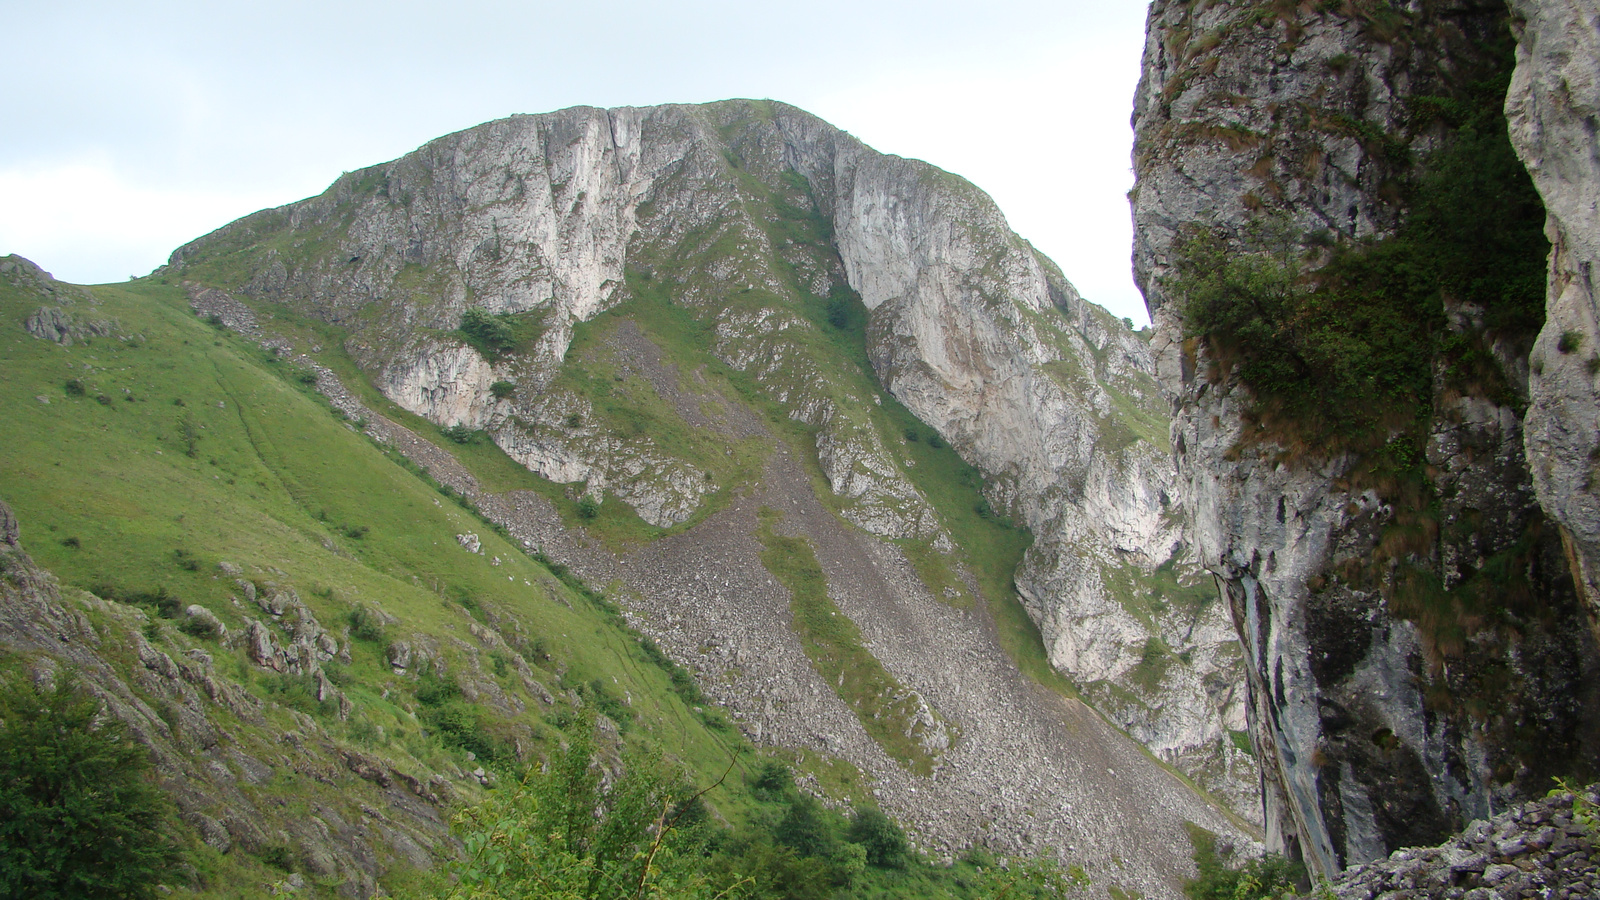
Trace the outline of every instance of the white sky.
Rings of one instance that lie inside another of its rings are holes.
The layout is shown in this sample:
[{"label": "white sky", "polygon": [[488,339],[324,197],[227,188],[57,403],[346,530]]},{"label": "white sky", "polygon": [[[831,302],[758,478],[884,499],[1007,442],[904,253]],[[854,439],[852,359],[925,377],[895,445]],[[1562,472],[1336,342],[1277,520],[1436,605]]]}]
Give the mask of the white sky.
[{"label": "white sky", "polygon": [[782,100],[817,114],[882,151],[926,160],[975,182],[997,200],[1015,230],[1053,258],[1085,296],[1140,324],[1148,320],[1130,273],[1131,105],[1138,74],[1146,0],[819,0],[794,5],[718,0],[665,3],[589,0],[339,2],[335,0],[93,2],[0,0],[6,47],[0,58],[0,253],[20,253],[67,281],[97,283],[148,273],[179,245],[247,213],[317,194],[342,172],[392,159],[439,135],[514,113],[543,112],[575,105],[620,106],[749,97]]}]

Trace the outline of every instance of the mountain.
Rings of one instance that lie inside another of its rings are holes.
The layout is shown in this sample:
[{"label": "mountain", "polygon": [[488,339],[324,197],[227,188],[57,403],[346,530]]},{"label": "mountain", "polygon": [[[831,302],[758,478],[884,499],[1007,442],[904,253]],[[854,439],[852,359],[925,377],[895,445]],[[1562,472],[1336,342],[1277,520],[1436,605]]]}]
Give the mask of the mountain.
[{"label": "mountain", "polygon": [[[814,457],[823,502],[862,531],[896,543],[929,594],[970,604],[980,576],[1001,596],[1012,579],[1056,666],[1133,736],[1234,798],[1249,795],[1254,774],[1224,730],[1243,726],[1233,636],[1207,587],[1183,567],[1170,492],[1163,409],[1145,342],[1102,310],[1082,300],[1054,266],[1006,228],[1002,214],[976,187],[928,165],[878,154],[815,118],[778,103],[733,101],[700,107],[568,111],[499,121],[438,140],[393,163],[349,174],[319,198],[249,217],[176,251],[169,274],[346,329],[341,345],[389,400],[436,425],[479,431],[516,461],[554,483],[577,486],[554,500],[597,503],[602,522],[629,520],[668,531],[693,527],[753,482],[764,439],[730,421],[713,438],[702,399],[679,397],[684,373],[711,379],[709,395],[765,405],[778,428],[803,428],[803,459]],[[955,531],[971,507],[983,518],[1010,517],[1035,536],[1020,563],[995,557],[986,574],[962,570],[1013,538]],[[941,486],[916,469],[924,435],[978,469],[955,479],[984,495],[936,500]],[[469,310],[500,316],[507,342],[491,348],[459,328]],[[645,360],[657,355],[678,374],[652,375]],[[729,453],[728,438],[754,438],[746,455]],[[645,598],[659,592],[647,576],[633,587]]]},{"label": "mountain", "polygon": [[1550,788],[1550,776],[1589,776],[1599,755],[1590,475],[1594,404],[1592,303],[1581,280],[1595,139],[1579,123],[1594,106],[1592,30],[1576,4],[1439,2],[1416,4],[1212,5],[1154,2],[1136,111],[1135,269],[1155,319],[1158,378],[1175,401],[1174,448],[1197,553],[1222,586],[1245,649],[1252,739],[1262,765],[1269,841],[1326,874],[1426,843]]},{"label": "mountain", "polygon": [[[13,657],[70,659],[34,618],[98,617],[101,648],[77,650],[92,689],[165,755],[161,769],[217,883],[279,864],[367,892],[450,854],[444,811],[515,765],[537,759],[579,708],[602,711],[617,746],[659,745],[709,782],[747,738],[823,795],[882,805],[937,857],[977,843],[1003,853],[1055,852],[1102,884],[1170,897],[1188,866],[1184,822],[1239,836],[1245,828],[1148,757],[1138,741],[1251,814],[1254,764],[1236,740],[1244,718],[1233,629],[1183,548],[1153,358],[1142,336],[1083,299],[974,186],[923,163],[879,155],[815,118],[777,103],[733,101],[697,107],[569,111],[497,121],[436,141],[397,161],[346,175],[320,197],[250,216],[183,247],[150,279],[85,289],[59,284],[22,259],[5,263],[4,310],[17,329],[4,357],[9,413],[28,437],[0,452],[0,477],[29,549],[64,587],[32,574],[2,637]],[[734,822],[751,814],[737,794],[718,812]]]}]

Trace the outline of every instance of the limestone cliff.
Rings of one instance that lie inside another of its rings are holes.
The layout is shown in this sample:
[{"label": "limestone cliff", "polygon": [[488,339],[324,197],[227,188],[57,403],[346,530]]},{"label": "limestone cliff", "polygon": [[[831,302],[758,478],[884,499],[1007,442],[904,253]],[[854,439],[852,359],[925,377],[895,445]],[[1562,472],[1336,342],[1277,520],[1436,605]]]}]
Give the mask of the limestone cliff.
[{"label": "limestone cliff", "polygon": [[1600,108],[1600,35],[1593,26],[1600,12],[1592,2],[1513,2],[1512,8],[1520,20],[1516,71],[1506,103],[1512,142],[1526,164],[1548,212],[1547,232],[1552,244],[1546,321],[1531,355],[1530,402],[1527,417],[1527,444],[1535,488],[1545,510],[1560,524],[1593,616],[1600,620],[1600,503],[1595,490],[1595,461],[1600,455],[1600,395],[1595,388],[1595,360],[1600,352],[1600,318],[1590,273],[1600,253],[1600,216],[1594,199],[1600,194],[1600,150],[1592,124]]},{"label": "limestone cliff", "polygon": [[[1175,401],[1174,449],[1197,550],[1221,583],[1246,652],[1252,737],[1260,756],[1270,845],[1299,854],[1325,874],[1403,846],[1436,841],[1451,829],[1549,785],[1546,776],[1589,765],[1597,745],[1590,725],[1596,649],[1556,537],[1533,495],[1540,473],[1523,452],[1528,330],[1445,280],[1406,295],[1423,298],[1414,315],[1371,315],[1371,298],[1386,296],[1379,253],[1414,253],[1455,221],[1444,215],[1417,226],[1427,201],[1459,175],[1432,155],[1488,130],[1463,118],[1508,56],[1504,8],[1488,3],[1301,5],[1158,2],[1152,5],[1136,112],[1135,269],[1154,318],[1159,379]],[[1320,359],[1342,364],[1387,339],[1383,330],[1420,320],[1431,350],[1390,354],[1413,364],[1414,392],[1399,404],[1391,367],[1338,394],[1351,407],[1306,411],[1306,400],[1322,375]],[[1278,293],[1243,319],[1217,304],[1263,297],[1264,284]],[[1298,356],[1276,370],[1257,364],[1267,344]],[[1354,303],[1364,317],[1328,317],[1320,303]],[[1366,422],[1360,435],[1327,430],[1327,422]],[[1203,302],[1185,288],[1202,281],[1216,288]]]},{"label": "limestone cliff", "polygon": [[[175,252],[172,271],[348,329],[346,347],[390,399],[439,425],[484,431],[515,460],[601,505],[611,496],[657,528],[688,527],[752,479],[705,429],[715,423],[674,387],[653,385],[646,400],[618,405],[632,369],[614,367],[620,333],[592,345],[609,312],[631,322],[665,309],[745,385],[811,431],[815,460],[841,516],[873,535],[922,547],[920,559],[958,574],[934,594],[962,595],[963,555],[984,548],[957,548],[904,451],[916,431],[888,425],[880,408],[892,397],[982,473],[987,506],[1028,526],[1035,538],[1014,580],[1055,664],[1139,740],[1236,798],[1253,777],[1250,761],[1226,737],[1244,724],[1236,645],[1222,610],[1194,585],[1182,552],[1166,436],[1166,414],[1146,340],[1079,296],[1055,266],[1010,231],[992,200],[968,183],[924,163],[881,155],[820,120],[782,104],[735,101],[698,107],[570,111],[505,119],[438,140],[397,161],[347,175],[320,197],[246,218]],[[464,339],[458,328],[468,309],[493,314],[520,338],[503,354]],[[661,322],[641,349],[659,355]],[[839,342],[855,340],[865,358],[839,353]]]}]

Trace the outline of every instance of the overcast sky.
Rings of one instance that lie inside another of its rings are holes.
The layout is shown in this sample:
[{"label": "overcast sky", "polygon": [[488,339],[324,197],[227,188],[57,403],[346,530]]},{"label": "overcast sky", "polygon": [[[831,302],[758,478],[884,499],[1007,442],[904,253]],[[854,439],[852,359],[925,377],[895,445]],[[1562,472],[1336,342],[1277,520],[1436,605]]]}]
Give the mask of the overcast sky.
[{"label": "overcast sky", "polygon": [[339,173],[395,158],[434,137],[513,113],[538,113],[575,105],[620,106],[747,97],[783,100],[817,114],[884,152],[923,159],[969,179],[995,197],[1014,229],[1056,260],[1085,296],[1141,323],[1148,320],[1130,274],[1131,107],[1142,41],[1145,0],[813,0],[807,3],[476,0],[452,3],[276,0],[272,3],[0,1],[6,43],[0,66],[6,104],[0,115],[0,253],[21,253],[64,280],[93,284],[150,272],[177,246],[249,212],[320,193]]}]

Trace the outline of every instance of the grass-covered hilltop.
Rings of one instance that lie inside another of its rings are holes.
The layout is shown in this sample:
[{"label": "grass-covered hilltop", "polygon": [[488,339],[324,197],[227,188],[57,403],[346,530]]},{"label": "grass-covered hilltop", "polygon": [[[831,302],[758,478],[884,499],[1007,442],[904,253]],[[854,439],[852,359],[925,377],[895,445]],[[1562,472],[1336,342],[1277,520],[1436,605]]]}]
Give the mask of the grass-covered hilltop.
[{"label": "grass-covered hilltop", "polygon": [[[1166,487],[1164,414],[1143,337],[1085,301],[969,183],[921,163],[881,156],[797,109],[743,102],[645,110],[580,110],[490,123],[341,179],[322,196],[246,218],[180,249],[166,268],[122,285],[66,286],[17,256],[0,263],[0,398],[12,435],[0,448],[0,497],[8,506],[0,583],[0,728],[72,720],[101,747],[136,747],[114,769],[167,840],[60,894],[126,886],[185,895],[704,897],[1176,896],[1191,863],[1189,833],[1247,836],[1252,762],[1237,737],[1236,654],[1222,613],[1186,568]],[[56,807],[37,799],[73,781],[41,753],[13,792],[19,834],[48,834]],[[0,878],[42,877],[49,864],[11,855]],[[110,822],[98,847],[131,846],[138,822]]]}]

